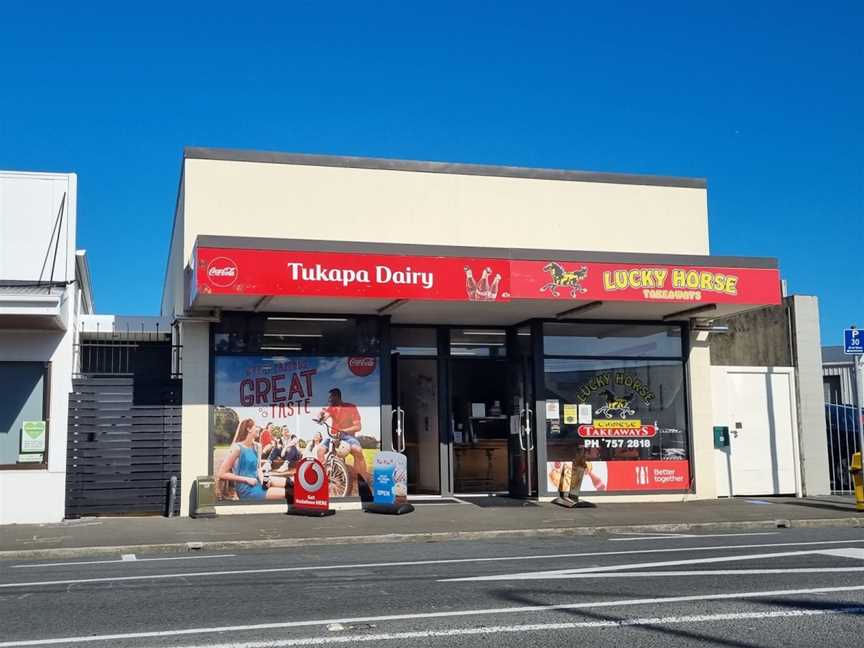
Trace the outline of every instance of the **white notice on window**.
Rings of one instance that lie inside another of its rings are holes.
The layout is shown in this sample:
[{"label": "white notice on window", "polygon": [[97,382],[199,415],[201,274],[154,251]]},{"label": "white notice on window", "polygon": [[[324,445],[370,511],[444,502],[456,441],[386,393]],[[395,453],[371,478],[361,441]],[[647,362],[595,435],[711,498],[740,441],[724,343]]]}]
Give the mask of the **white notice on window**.
[{"label": "white notice on window", "polygon": [[560,409],[559,402],[556,398],[555,400],[546,400],[546,420],[560,419]]},{"label": "white notice on window", "polygon": [[592,424],[592,406],[589,404],[580,403],[578,407],[578,418],[579,424]]}]

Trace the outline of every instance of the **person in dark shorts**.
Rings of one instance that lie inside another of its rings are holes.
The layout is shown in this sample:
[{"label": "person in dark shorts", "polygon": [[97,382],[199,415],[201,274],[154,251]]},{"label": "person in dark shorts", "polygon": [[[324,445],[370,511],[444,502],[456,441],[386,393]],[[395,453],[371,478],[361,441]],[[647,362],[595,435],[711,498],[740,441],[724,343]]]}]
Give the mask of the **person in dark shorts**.
[{"label": "person in dark shorts", "polygon": [[[322,409],[317,420],[321,422],[327,421],[330,427],[330,437],[339,438],[347,447],[353,458],[355,471],[369,483],[369,476],[361,444],[355,435],[362,430],[361,416],[356,405],[342,400],[342,394],[340,388],[334,388],[329,391],[328,398],[328,406]],[[327,450],[332,442],[332,438],[324,438],[318,457],[322,463]]]}]

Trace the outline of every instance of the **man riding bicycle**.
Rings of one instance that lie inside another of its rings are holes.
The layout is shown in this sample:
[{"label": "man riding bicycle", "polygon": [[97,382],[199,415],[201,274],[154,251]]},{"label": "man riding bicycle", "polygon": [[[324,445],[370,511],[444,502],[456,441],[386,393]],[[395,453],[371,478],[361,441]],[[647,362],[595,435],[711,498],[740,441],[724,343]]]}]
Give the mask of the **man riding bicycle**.
[{"label": "man riding bicycle", "polygon": [[342,394],[340,388],[332,388],[328,394],[328,406],[323,408],[316,420],[322,422],[329,418],[328,438],[324,439],[318,450],[318,459],[323,463],[327,451],[333,441],[340,441],[345,444],[353,457],[353,463],[356,473],[360,475],[369,483],[369,476],[361,444],[354,435],[360,432],[362,428],[360,413],[356,405],[342,400]]}]

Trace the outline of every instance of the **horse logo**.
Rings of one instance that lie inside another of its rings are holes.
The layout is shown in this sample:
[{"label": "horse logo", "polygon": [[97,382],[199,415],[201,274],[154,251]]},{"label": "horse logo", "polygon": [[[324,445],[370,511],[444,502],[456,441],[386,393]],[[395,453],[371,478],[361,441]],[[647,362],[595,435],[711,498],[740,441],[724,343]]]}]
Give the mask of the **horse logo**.
[{"label": "horse logo", "polygon": [[553,296],[559,297],[558,288],[569,288],[571,293],[571,297],[574,298],[578,295],[588,291],[580,283],[587,278],[588,272],[588,268],[583,265],[577,270],[566,271],[558,262],[549,262],[542,270],[550,274],[551,281],[540,288],[540,292],[550,291]]},{"label": "horse logo", "polygon": [[619,397],[609,390],[605,390],[606,403],[595,411],[595,416],[605,416],[605,418],[610,419],[617,415],[620,419],[624,419],[637,413],[630,405],[635,395],[632,393],[626,397]]}]

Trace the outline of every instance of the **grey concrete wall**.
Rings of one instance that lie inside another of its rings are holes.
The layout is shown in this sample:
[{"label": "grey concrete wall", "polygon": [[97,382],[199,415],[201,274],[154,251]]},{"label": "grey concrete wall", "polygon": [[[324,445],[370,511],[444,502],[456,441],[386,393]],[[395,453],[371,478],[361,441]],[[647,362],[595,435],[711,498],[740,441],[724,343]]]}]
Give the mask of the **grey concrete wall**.
[{"label": "grey concrete wall", "polygon": [[829,494],[830,489],[827,437],[824,408],[824,395],[822,383],[822,365],[818,299],[814,296],[792,296],[784,300],[789,307],[792,326],[792,346],[796,368],[801,469],[804,495],[808,496]]},{"label": "grey concrete wall", "polygon": [[729,333],[710,335],[709,342],[712,366],[788,367],[793,365],[786,304],[750,311],[724,319],[722,323],[729,326]]}]

